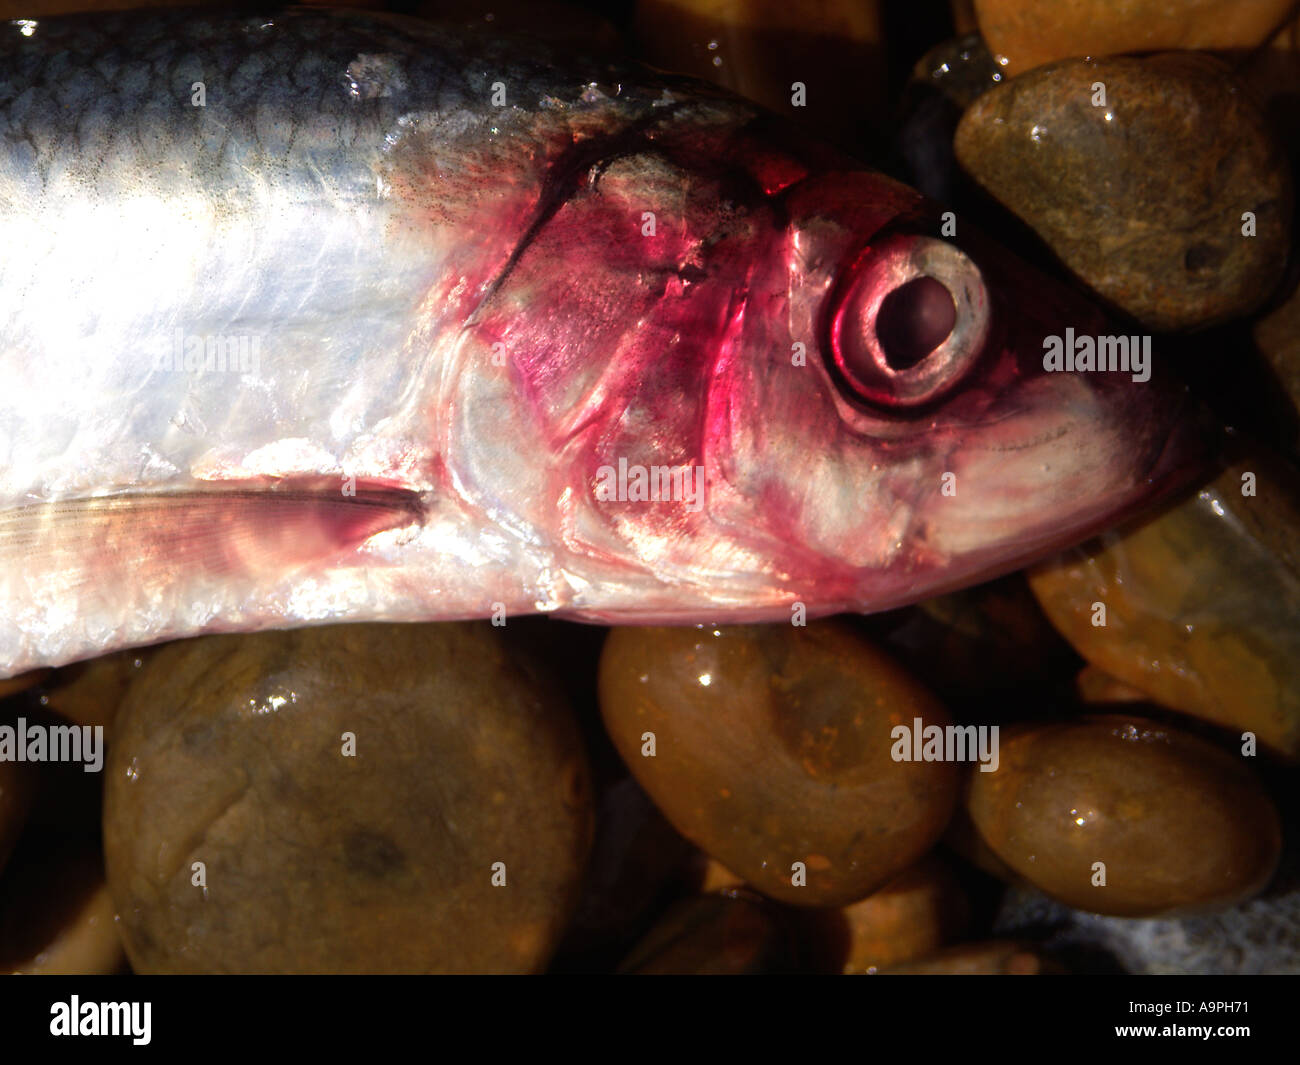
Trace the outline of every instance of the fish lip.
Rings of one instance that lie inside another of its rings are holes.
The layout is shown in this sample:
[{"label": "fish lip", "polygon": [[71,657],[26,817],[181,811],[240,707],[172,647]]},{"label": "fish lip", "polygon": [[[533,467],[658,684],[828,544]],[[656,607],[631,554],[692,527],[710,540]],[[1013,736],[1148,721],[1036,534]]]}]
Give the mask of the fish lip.
[{"label": "fish lip", "polygon": [[937,582],[921,596],[901,595],[886,607],[873,606],[871,612],[899,607],[959,590],[1035,566],[1110,529],[1129,527],[1182,500],[1191,490],[1211,480],[1224,464],[1224,451],[1229,434],[1206,406],[1184,388],[1180,388],[1178,402],[1170,416],[1170,427],[1159,448],[1143,471],[1133,476],[1126,490],[1110,503],[1098,502],[1063,531],[1042,531],[1012,555],[974,563],[959,576]]}]

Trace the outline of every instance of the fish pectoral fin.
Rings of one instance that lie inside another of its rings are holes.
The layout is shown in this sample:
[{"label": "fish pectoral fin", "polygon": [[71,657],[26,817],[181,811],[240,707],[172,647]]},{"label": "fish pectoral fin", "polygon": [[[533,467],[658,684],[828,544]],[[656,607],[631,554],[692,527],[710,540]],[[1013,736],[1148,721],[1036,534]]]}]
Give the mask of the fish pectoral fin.
[{"label": "fish pectoral fin", "polygon": [[29,586],[74,588],[90,582],[139,578],[142,569],[151,576],[169,570],[236,579],[276,575],[340,559],[378,533],[421,523],[423,510],[419,492],[372,482],[346,482],[346,492],[336,478],[306,477],[274,480],[207,482],[189,488],[156,492],[129,492],[26,505],[0,511],[0,557],[7,572],[25,572]]}]

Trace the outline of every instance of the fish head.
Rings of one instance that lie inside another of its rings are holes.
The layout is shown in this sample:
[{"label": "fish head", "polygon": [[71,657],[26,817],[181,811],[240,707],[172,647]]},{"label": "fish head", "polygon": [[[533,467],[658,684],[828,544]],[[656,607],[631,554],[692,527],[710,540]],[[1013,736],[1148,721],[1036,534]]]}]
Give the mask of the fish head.
[{"label": "fish head", "polygon": [[[910,190],[871,172],[831,172],[794,183],[782,194],[785,223],[751,279],[741,335],[721,353],[711,385],[706,445],[714,520],[765,538],[801,583],[822,588],[820,598],[876,608],[902,604],[1008,571],[1115,522],[1181,484],[1205,465],[1210,431],[1166,366],[1151,366],[1150,338],[1130,334],[1078,293],[1038,273]],[[1067,368],[1044,357],[1076,343],[1124,363],[1113,370]],[[793,545],[782,556],[774,544]]]},{"label": "fish head", "polygon": [[[488,400],[458,407],[483,414],[459,439],[477,441],[494,506],[512,492],[515,508],[535,507],[534,523],[548,523],[610,607],[593,619],[767,619],[802,601],[814,612],[887,609],[1008,571],[1118,520],[1187,471],[1197,447],[1182,425],[1185,400],[1157,365],[1147,381],[1122,372],[1053,372],[1044,363],[1046,337],[1113,333],[1091,302],[1030,269],[900,183],[807,150],[775,145],[753,125],[728,125],[684,115],[578,174],[538,226],[477,323],[483,353],[494,343],[512,354]],[[522,439],[542,439],[549,462],[502,485],[500,470]]]}]

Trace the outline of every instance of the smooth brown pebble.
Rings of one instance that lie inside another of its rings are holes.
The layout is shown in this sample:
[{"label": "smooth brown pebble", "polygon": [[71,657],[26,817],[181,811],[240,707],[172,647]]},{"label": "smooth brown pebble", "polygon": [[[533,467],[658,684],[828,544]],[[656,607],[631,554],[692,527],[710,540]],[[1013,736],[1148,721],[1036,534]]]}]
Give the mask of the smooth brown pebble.
[{"label": "smooth brown pebble", "polygon": [[1006,884],[1022,883],[1023,879],[993,851],[980,835],[970,818],[964,804],[959,804],[945,832],[942,842],[946,848],[980,871]]},{"label": "smooth brown pebble", "polygon": [[1254,896],[1267,884],[1280,858],[1281,832],[1278,811],[1243,760],[1191,734],[1135,716],[1115,713],[1061,723],[1015,726],[1001,731],[999,768],[992,773],[972,772],[966,798],[967,809],[982,838],[1018,875],[1060,901],[1084,911],[1120,916],[1153,916],[1226,907]]},{"label": "smooth brown pebble", "polygon": [[1227,52],[1224,57],[1232,63],[1264,110],[1282,142],[1287,145],[1294,167],[1300,147],[1300,18],[1295,18],[1263,48]]},{"label": "smooth brown pebble", "polygon": [[7,697],[32,687],[47,678],[52,671],[48,669],[37,669],[12,677],[0,680],[0,698]]},{"label": "smooth brown pebble", "polygon": [[168,646],[151,659],[120,709],[108,769],[103,823],[108,877],[121,917],[128,954],[138,972],[531,972],[546,966],[576,902],[592,830],[588,772],[571,712],[542,675],[486,623],[412,625],[354,625],[192,640]]},{"label": "smooth brown pebble", "polygon": [[1253,737],[1261,748],[1292,762],[1300,760],[1300,474],[1276,457],[1262,452],[1230,464],[1217,478],[1176,505],[1139,524],[1116,529],[1031,570],[1030,585],[1054,625],[1088,661],[1164,706]]},{"label": "smooth brown pebble", "polygon": [[1224,64],[1202,54],[1174,53],[1139,59],[1067,60],[1013,79],[979,97],[964,114],[954,139],[958,159],[975,180],[1034,229],[1070,269],[1101,296],[1154,331],[1199,328],[1252,312],[1279,286],[1290,243],[1291,183],[1288,161],[1260,113]]},{"label": "smooth brown pebble", "polygon": [[1300,286],[1286,300],[1254,324],[1253,338],[1258,349],[1265,359],[1294,409],[1300,412]]},{"label": "smooth brown pebble", "polygon": [[107,736],[117,711],[132,681],[140,673],[147,658],[153,653],[152,649],[132,649],[104,656],[61,669],[51,678],[42,698],[42,705],[64,718],[81,726],[103,726]]},{"label": "smooth brown pebble", "polygon": [[1083,703],[1098,704],[1144,702],[1148,697],[1143,691],[1124,682],[1096,666],[1087,665],[1077,673],[1075,683],[1076,693]]},{"label": "smooth brown pebble", "polygon": [[698,886],[699,893],[706,894],[735,891],[744,887],[743,879],[732,872],[716,860],[700,852],[698,872],[699,881]]},{"label": "smooth brown pebble", "polygon": [[951,720],[940,703],[893,661],[840,622],[817,622],[801,628],[787,625],[613,629],[608,636],[600,664],[600,705],[611,738],[635,776],[678,830],[755,889],[772,898],[803,905],[842,905],[869,895],[921,857],[941,835],[955,803],[957,768],[946,761],[894,761],[895,726],[946,726]]},{"label": "smooth brown pebble", "polygon": [[949,9],[955,33],[962,35],[973,33],[977,31],[978,25],[974,5],[974,0],[950,0]]},{"label": "smooth brown pebble", "polygon": [[1005,77],[977,33],[942,42],[929,50],[914,65],[908,89],[914,92],[921,87],[928,87],[948,99],[960,113],[976,99],[1002,82]]},{"label": "smooth brown pebble", "polygon": [[969,903],[950,869],[939,859],[931,854],[872,895],[841,910],[847,934],[846,955],[841,971],[846,974],[867,973],[935,952],[965,932],[970,916]]},{"label": "smooth brown pebble", "polygon": [[794,967],[786,933],[768,904],[755,896],[713,895],[685,900],[673,907],[633,950],[618,969],[621,974],[655,975],[734,975],[785,972]]},{"label": "smooth brown pebble", "polygon": [[1003,58],[1007,74],[1017,74],[1047,62],[1074,56],[1103,56],[1121,53],[1182,49],[1222,50],[1253,47],[1262,43],[1284,18],[1293,0],[1123,0],[1054,0],[1047,6],[1039,0],[975,0],[976,17],[991,48]]}]

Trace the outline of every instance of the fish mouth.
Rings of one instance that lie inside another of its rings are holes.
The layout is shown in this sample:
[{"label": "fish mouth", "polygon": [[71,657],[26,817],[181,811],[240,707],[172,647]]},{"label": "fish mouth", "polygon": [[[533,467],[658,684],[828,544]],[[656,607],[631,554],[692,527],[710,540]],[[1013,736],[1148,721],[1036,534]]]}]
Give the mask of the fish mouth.
[{"label": "fish mouth", "polygon": [[939,553],[940,563],[926,573],[923,594],[917,594],[917,573],[909,570],[903,575],[912,581],[887,597],[894,606],[944,594],[1020,570],[1115,527],[1139,520],[1183,498],[1187,493],[1212,478],[1223,461],[1225,435],[1221,425],[1191,393],[1180,387],[1175,395],[1167,395],[1160,421],[1169,426],[1161,438],[1154,433],[1121,481],[1093,497],[1079,498],[1053,512],[1021,513],[1019,520],[1009,516],[1005,524],[978,537],[984,544]]},{"label": "fish mouth", "polygon": [[1071,535],[1061,538],[1048,549],[1037,553],[1027,564],[1038,560],[1045,555],[1068,548],[1117,525],[1143,518],[1179,500],[1190,491],[1211,479],[1223,460],[1224,431],[1205,406],[1184,390],[1171,419],[1172,423],[1159,450],[1155,452],[1145,470],[1135,477],[1129,491],[1129,501],[1116,509],[1111,509]]},{"label": "fish mouth", "polygon": [[1213,477],[1223,462],[1224,429],[1201,402],[1185,389],[1181,389],[1169,416],[1169,429],[1144,466],[1135,470],[1125,490],[1078,513],[1065,529],[1022,542],[1023,550],[1016,565],[1001,566],[1001,572],[1010,572],[1031,565],[1045,557],[1084,541],[1108,529],[1148,515],[1178,500]]}]

